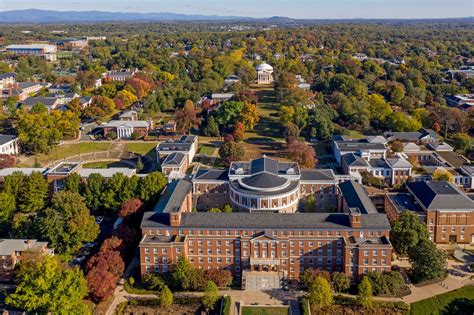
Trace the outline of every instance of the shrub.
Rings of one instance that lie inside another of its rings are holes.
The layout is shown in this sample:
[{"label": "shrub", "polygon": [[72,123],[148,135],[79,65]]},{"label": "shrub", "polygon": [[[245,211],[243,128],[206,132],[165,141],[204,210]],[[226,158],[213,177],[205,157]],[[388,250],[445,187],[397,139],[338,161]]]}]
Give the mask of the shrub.
[{"label": "shrub", "polygon": [[366,276],[370,282],[372,286],[373,292],[376,295],[386,294],[387,295],[395,295],[400,288],[404,285],[404,280],[402,276],[399,272],[395,271],[391,271],[386,273],[380,274],[382,273],[371,272]]},{"label": "shrub", "polygon": [[230,296],[225,296],[222,301],[223,301],[222,314],[225,315],[230,315],[232,302]]},{"label": "shrub", "polygon": [[111,131],[107,133],[105,137],[108,140],[112,140],[117,139],[117,133],[113,131]]}]

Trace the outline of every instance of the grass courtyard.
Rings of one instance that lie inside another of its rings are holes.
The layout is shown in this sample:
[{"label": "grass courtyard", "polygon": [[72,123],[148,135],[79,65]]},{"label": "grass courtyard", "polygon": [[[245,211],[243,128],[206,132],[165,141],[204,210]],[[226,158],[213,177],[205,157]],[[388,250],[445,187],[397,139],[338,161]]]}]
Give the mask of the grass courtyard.
[{"label": "grass courtyard", "polygon": [[474,286],[470,285],[447,293],[435,296],[431,298],[419,301],[411,304],[410,314],[416,315],[421,314],[472,314],[474,310]]},{"label": "grass courtyard", "polygon": [[241,314],[244,315],[288,315],[289,313],[288,307],[275,307],[255,306],[243,306],[241,310]]}]

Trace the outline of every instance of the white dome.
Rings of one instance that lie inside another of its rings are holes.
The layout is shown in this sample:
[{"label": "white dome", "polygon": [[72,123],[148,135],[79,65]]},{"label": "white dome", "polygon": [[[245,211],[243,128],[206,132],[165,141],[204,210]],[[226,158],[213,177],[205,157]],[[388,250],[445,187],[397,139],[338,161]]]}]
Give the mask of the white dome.
[{"label": "white dome", "polygon": [[273,71],[273,67],[266,63],[263,63],[261,64],[256,67],[257,71],[265,71],[263,70],[269,71]]}]

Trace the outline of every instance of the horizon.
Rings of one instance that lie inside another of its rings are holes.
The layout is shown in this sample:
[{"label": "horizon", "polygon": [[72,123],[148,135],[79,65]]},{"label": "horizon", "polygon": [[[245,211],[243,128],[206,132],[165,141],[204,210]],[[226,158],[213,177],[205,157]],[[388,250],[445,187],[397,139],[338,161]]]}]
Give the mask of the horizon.
[{"label": "horizon", "polygon": [[126,0],[113,1],[113,10],[110,10],[111,0],[94,1],[90,0],[74,1],[63,1],[62,7],[67,6],[67,9],[57,10],[58,2],[49,0],[38,4],[31,0],[19,2],[10,0],[0,0],[0,12],[31,9],[61,11],[91,11],[125,13],[170,13],[191,15],[248,17],[255,18],[267,18],[277,16],[298,19],[430,19],[464,18],[474,16],[474,2],[470,0],[459,0],[457,4],[453,5],[443,0],[420,0],[414,3],[409,0],[393,1],[382,3],[378,0],[361,0],[356,2],[347,0],[334,0],[330,3],[323,3],[319,0],[296,0],[289,4],[282,1],[260,0],[258,6],[251,0],[241,0],[239,5],[235,5],[229,0],[184,0],[176,3],[160,0],[142,0],[132,4]]}]

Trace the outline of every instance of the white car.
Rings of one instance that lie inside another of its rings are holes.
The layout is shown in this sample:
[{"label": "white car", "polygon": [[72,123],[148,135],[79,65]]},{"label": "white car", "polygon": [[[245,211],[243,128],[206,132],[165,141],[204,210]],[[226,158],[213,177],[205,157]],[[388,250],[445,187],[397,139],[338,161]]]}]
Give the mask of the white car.
[{"label": "white car", "polygon": [[96,222],[97,224],[101,224],[104,219],[104,217],[103,216],[100,216],[96,217]]}]

